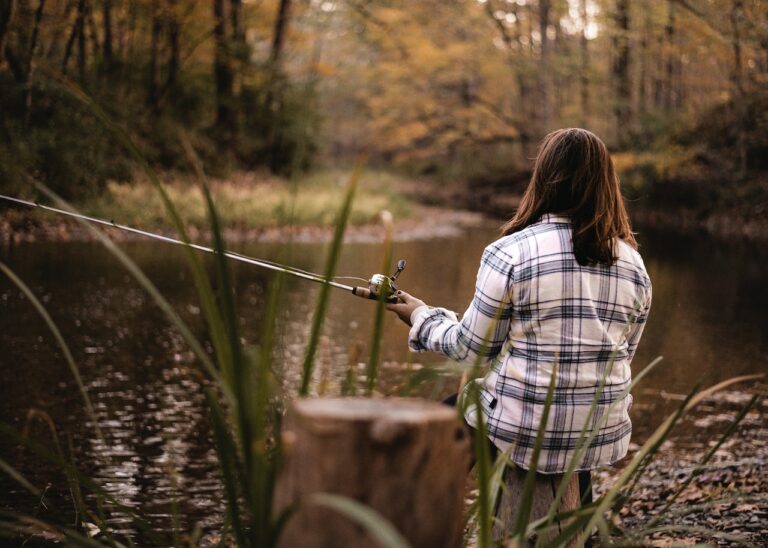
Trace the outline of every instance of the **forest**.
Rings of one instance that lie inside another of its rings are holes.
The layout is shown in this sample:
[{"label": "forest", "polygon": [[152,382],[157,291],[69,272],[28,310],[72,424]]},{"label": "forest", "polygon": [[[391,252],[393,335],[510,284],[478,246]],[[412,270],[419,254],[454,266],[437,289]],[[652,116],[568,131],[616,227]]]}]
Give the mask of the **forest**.
[{"label": "forest", "polygon": [[191,171],[180,141],[190,139],[209,171],[221,177],[246,169],[287,176],[325,167],[347,167],[363,153],[370,165],[418,177],[424,186],[463,180],[479,193],[506,191],[525,181],[538,142],[549,130],[571,126],[590,128],[610,144],[630,197],[643,197],[639,204],[704,217],[720,213],[759,225],[765,212],[768,139],[768,7],[763,0],[397,0],[369,2],[354,0],[12,0],[4,2],[0,19],[0,187],[8,192],[27,188],[32,177],[66,197],[79,198],[101,193],[108,181],[132,181],[136,170],[133,161],[72,90],[82,91],[133,137],[152,166],[165,171]]}]

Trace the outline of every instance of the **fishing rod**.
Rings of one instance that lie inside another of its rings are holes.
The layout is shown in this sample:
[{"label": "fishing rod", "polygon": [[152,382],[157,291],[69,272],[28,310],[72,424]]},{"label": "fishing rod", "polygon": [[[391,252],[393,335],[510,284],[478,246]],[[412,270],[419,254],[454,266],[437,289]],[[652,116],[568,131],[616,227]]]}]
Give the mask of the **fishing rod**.
[{"label": "fishing rod", "polygon": [[[328,279],[319,274],[264,259],[260,259],[230,251],[226,251],[222,254],[227,258],[294,276],[303,279],[351,292],[355,296],[372,300],[377,300],[383,295],[385,301],[393,303],[399,301],[394,294],[397,290],[396,281],[406,266],[406,260],[399,260],[395,271],[390,277],[383,274],[375,274],[369,279],[347,276],[339,276]],[[74,218],[110,227],[152,239],[187,247],[204,252],[214,254],[218,253],[215,249],[197,244],[185,242],[181,240],[117,223],[113,220],[108,220],[61,209],[36,202],[8,196],[0,194],[0,199],[19,205],[36,208]],[[340,279],[353,279],[365,282],[368,286],[354,286],[332,281]]]}]

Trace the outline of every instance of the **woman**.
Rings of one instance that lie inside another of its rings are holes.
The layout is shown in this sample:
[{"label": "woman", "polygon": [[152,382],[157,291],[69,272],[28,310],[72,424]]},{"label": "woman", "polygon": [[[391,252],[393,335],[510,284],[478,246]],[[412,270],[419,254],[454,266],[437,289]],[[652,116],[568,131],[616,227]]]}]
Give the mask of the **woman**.
[{"label": "woman", "polygon": [[[588,470],[617,461],[626,454],[631,432],[629,396],[609,410],[631,381],[630,365],[651,305],[651,283],[638,252],[612,161],[604,143],[592,133],[582,129],[564,129],[548,134],[541,143],[530,182],[514,217],[503,227],[503,236],[485,249],[479,270],[474,298],[459,322],[455,313],[431,306],[401,291],[399,303],[387,306],[410,326],[409,345],[413,351],[437,351],[456,361],[470,363],[492,361],[489,373],[480,381],[482,409],[490,440],[496,448],[508,451],[512,462],[528,470],[554,364],[557,368],[554,397],[536,470],[546,474],[564,472],[577,448],[577,442],[597,390],[605,376],[605,388],[598,401],[597,418],[610,414],[578,462],[575,470]],[[474,408],[465,415],[470,425],[475,425]]]}]

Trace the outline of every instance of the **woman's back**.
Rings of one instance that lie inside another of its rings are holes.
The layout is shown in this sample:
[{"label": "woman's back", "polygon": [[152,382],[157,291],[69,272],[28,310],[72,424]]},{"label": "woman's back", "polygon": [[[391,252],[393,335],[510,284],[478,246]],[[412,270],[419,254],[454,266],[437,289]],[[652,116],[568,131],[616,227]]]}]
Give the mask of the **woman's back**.
[{"label": "woman's back", "polygon": [[[524,467],[528,466],[554,363],[558,366],[554,398],[538,469],[543,472],[557,472],[563,470],[586,420],[598,386],[605,376],[605,387],[598,402],[597,418],[602,416],[627,387],[631,379],[629,365],[644,325],[651,299],[651,284],[639,254],[628,245],[619,242],[614,265],[579,265],[573,254],[571,223],[567,217],[546,214],[540,221],[515,234],[503,237],[487,247],[485,261],[493,263],[493,270],[509,277],[509,328],[503,347],[494,360],[491,372],[482,382],[490,438],[501,448],[511,447],[513,460]],[[589,468],[615,461],[625,454],[631,428],[627,412],[632,396],[614,406],[578,468]]]}]

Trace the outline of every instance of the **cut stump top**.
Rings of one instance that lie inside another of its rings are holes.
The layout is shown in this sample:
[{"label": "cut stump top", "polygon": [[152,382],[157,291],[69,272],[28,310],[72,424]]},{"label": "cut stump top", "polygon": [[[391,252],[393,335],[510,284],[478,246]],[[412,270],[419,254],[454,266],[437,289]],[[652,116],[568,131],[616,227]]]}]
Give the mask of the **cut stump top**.
[{"label": "cut stump top", "polygon": [[310,398],[295,400],[293,404],[293,409],[298,415],[318,419],[331,419],[345,421],[357,421],[390,420],[394,422],[412,422],[455,421],[457,416],[455,408],[438,403],[428,401],[405,398],[396,398],[376,399],[357,397],[347,398]]}]

